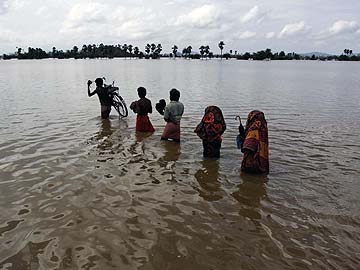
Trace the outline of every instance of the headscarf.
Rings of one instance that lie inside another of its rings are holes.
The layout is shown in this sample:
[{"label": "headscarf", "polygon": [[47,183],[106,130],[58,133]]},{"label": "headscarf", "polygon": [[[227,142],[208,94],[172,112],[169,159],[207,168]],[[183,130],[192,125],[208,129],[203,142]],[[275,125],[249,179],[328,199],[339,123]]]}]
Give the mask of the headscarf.
[{"label": "headscarf", "polygon": [[265,119],[264,113],[260,111],[254,110],[249,113],[246,125],[245,132],[245,140],[243,144],[242,151],[244,152],[244,156],[242,164],[242,170],[247,170],[255,172],[268,173],[269,171],[269,163],[268,140],[268,134],[267,123]]},{"label": "headscarf", "polygon": [[205,109],[205,113],[200,123],[196,128],[194,131],[202,140],[209,142],[220,141],[222,140],[221,136],[224,132],[226,130],[226,126],[224,118],[221,109],[216,106],[210,106]]}]

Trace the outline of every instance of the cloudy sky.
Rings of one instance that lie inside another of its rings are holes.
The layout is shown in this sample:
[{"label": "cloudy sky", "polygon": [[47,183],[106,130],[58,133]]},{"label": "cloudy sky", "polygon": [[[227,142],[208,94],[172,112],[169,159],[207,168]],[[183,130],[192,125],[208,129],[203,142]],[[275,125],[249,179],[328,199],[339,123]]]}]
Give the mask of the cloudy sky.
[{"label": "cloudy sky", "polygon": [[204,45],[208,45],[216,53],[218,40],[225,40],[225,50],[250,51],[271,48],[275,51],[282,50],[293,52],[308,52],[317,51],[339,53],[346,47],[360,53],[360,0],[203,0],[100,0],[89,1],[79,0],[0,0],[0,53],[14,52],[16,47],[41,47],[48,50],[54,46],[59,49],[68,49],[75,45],[80,47],[84,44],[133,44],[143,50],[145,43],[162,43],[164,51],[169,51],[174,43],[180,48],[190,45],[194,48]]}]

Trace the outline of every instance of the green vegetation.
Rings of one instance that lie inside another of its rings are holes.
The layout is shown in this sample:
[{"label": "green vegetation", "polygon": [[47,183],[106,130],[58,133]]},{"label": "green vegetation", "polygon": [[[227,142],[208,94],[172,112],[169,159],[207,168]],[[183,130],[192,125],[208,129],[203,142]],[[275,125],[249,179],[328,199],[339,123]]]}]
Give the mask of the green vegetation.
[{"label": "green vegetation", "polygon": [[146,44],[144,48],[144,52],[140,51],[139,47],[130,44],[106,45],[102,43],[98,45],[94,44],[84,45],[80,49],[76,46],[69,50],[57,50],[54,46],[49,53],[40,48],[35,48],[29,47],[26,51],[21,48],[17,48],[16,52],[12,54],[4,54],[1,58],[5,60],[12,59],[44,59],[48,58],[65,59],[72,58],[76,59],[95,58],[136,58],[157,59],[161,57],[169,57],[173,58],[180,57],[191,59],[198,59],[219,58],[245,60],[301,60],[344,61],[360,61],[360,55],[355,55],[351,49],[345,49],[341,55],[303,55],[295,53],[285,53],[284,51],[273,53],[271,49],[262,50],[257,52],[239,54],[237,50],[229,50],[229,52],[223,53],[225,43],[221,40],[218,44],[221,53],[214,55],[210,50],[209,45],[203,45],[199,47],[199,52],[193,52],[193,47],[190,45],[186,47],[179,54],[177,45],[173,45],[171,52],[162,54],[163,49],[161,44]]}]

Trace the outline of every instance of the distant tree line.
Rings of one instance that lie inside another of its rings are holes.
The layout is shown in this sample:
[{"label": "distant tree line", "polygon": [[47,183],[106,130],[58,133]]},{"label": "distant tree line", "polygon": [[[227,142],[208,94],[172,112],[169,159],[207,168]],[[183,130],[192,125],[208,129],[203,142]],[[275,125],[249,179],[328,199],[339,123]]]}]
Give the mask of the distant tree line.
[{"label": "distant tree line", "polygon": [[30,47],[26,50],[21,48],[17,48],[16,52],[12,54],[3,54],[1,58],[5,60],[12,59],[44,59],[49,58],[64,59],[75,58],[73,59],[98,58],[134,58],[157,59],[161,57],[175,58],[180,57],[191,59],[206,59],[217,58],[245,60],[328,60],[351,61],[360,61],[360,55],[354,55],[351,49],[345,49],[341,55],[320,56],[315,54],[310,56],[306,55],[301,55],[294,52],[290,53],[285,53],[284,51],[273,53],[271,49],[267,49],[252,53],[248,52],[241,54],[236,50],[230,50],[227,52],[223,53],[225,46],[224,41],[220,41],[218,45],[221,54],[214,54],[210,49],[210,45],[202,45],[198,48],[199,52],[193,52],[193,47],[190,45],[184,47],[180,53],[178,45],[173,45],[170,53],[162,53],[163,49],[160,43],[145,44],[144,52],[137,47],[130,44],[106,45],[102,43],[98,45],[94,44],[84,45],[80,48],[74,45],[72,49],[64,51],[53,47],[51,51],[46,51],[40,48],[34,48]]}]

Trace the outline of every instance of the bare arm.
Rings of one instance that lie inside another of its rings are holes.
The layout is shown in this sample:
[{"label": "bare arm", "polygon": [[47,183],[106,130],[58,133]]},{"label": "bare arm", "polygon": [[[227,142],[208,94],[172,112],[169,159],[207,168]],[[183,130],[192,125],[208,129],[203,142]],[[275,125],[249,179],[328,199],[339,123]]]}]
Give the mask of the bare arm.
[{"label": "bare arm", "polygon": [[90,86],[92,82],[90,81],[89,80],[87,84],[88,88],[88,97],[90,97],[94,95],[95,93],[96,95],[96,88],[92,93],[90,90]]}]

